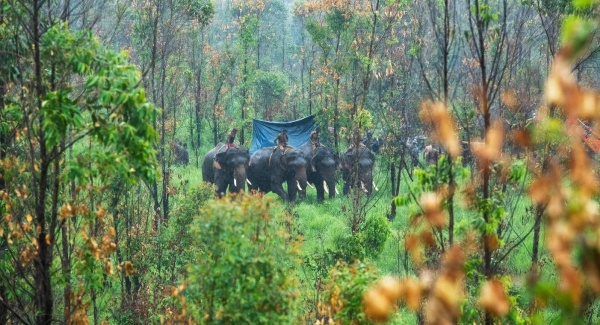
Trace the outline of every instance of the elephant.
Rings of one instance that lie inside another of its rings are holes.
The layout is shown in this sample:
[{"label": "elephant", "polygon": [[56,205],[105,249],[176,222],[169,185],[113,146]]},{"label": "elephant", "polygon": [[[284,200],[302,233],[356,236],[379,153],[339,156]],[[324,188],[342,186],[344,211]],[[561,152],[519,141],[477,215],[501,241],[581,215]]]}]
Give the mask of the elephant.
[{"label": "elephant", "polygon": [[322,146],[317,147],[314,151],[310,142],[308,142],[298,148],[304,155],[307,161],[307,179],[308,183],[313,184],[317,192],[317,201],[321,204],[324,200],[324,195],[327,191],[330,199],[334,198],[337,190],[335,186],[337,182],[336,171],[340,166],[339,157],[329,148]]},{"label": "elephant", "polygon": [[[282,199],[291,201],[295,200],[298,191],[305,191],[307,183],[307,174],[306,170],[307,162],[301,151],[291,147],[286,147],[282,149],[278,147],[268,147],[257,150],[251,157],[248,170],[249,188],[252,190],[258,190],[262,192],[267,193],[271,191],[279,195]],[[288,192],[286,193],[283,188],[282,183],[287,182]]]},{"label": "elephant", "polygon": [[373,170],[375,162],[375,156],[366,146],[362,145],[359,147],[350,147],[343,153],[341,158],[342,164],[342,173],[344,184],[343,192],[346,196],[349,193],[351,188],[358,186],[366,192],[370,196],[374,187],[376,191],[377,189],[373,181]]},{"label": "elephant", "polygon": [[205,155],[202,166],[203,181],[216,185],[216,194],[220,197],[226,192],[227,188],[233,193],[244,191],[247,180],[247,171],[250,158],[248,150],[242,147],[236,146],[227,147],[224,143],[219,143]]},{"label": "elephant", "polygon": [[187,148],[187,144],[176,141],[175,143],[172,143],[171,147],[174,154],[174,162],[177,164],[181,164],[185,165],[189,164],[189,154]]}]

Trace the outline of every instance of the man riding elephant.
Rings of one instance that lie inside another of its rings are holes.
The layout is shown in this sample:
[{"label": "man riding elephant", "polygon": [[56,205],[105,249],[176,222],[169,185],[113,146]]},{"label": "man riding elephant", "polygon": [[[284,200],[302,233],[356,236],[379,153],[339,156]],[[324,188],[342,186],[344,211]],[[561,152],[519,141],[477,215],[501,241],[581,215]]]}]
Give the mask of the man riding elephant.
[{"label": "man riding elephant", "polygon": [[[251,157],[248,170],[248,178],[250,182],[249,188],[266,193],[271,191],[279,195],[282,199],[291,201],[295,200],[298,191],[304,191],[307,183],[306,160],[303,154],[299,150],[286,146],[285,147],[265,148],[260,149],[254,153]],[[283,190],[282,183],[287,182],[287,193]]]},{"label": "man riding elephant", "polygon": [[313,154],[321,145],[320,142],[320,131],[318,128],[314,130],[311,133],[309,138]]},{"label": "man riding elephant", "polygon": [[276,148],[274,148],[274,151],[277,147],[280,148],[282,150],[284,150],[288,145],[288,139],[287,130],[285,129],[283,129],[281,133],[280,132],[276,138],[275,138],[274,142],[276,146]]}]

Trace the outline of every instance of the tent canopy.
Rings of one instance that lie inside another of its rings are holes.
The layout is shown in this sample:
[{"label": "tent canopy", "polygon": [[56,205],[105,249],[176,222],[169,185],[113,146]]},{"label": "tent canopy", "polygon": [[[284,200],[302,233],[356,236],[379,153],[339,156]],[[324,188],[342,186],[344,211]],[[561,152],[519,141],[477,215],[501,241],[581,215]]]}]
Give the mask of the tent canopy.
[{"label": "tent canopy", "polygon": [[293,121],[283,122],[278,122],[266,121],[254,119],[253,122],[253,130],[252,141],[250,149],[250,155],[262,148],[275,146],[274,140],[283,129],[287,130],[289,140],[288,145],[294,147],[298,147],[310,140],[310,134],[315,127],[314,115],[311,115],[304,118]]}]

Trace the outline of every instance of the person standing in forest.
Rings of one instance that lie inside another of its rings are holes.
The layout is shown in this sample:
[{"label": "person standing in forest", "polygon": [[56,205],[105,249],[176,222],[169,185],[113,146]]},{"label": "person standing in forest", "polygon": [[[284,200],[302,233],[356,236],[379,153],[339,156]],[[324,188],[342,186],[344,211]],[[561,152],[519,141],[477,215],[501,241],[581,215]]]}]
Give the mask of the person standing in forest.
[{"label": "person standing in forest", "polygon": [[280,132],[276,138],[275,137],[274,143],[276,144],[276,148],[278,147],[282,150],[284,150],[288,145],[288,141],[287,130],[285,129],[283,129],[281,133]]},{"label": "person standing in forest", "polygon": [[237,128],[233,128],[229,134],[228,133],[228,138],[226,144],[226,148],[230,148],[235,146],[234,142],[235,138],[236,135],[238,130]]}]

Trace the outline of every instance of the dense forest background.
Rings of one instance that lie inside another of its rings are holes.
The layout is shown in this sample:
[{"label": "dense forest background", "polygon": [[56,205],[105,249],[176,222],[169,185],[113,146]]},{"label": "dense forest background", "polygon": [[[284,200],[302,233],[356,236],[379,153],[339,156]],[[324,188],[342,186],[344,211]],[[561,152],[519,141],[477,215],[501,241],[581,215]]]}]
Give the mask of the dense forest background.
[{"label": "dense forest background", "polygon": [[[588,0],[295,0],[0,0],[0,324],[119,324],[178,323],[353,324],[550,323],[598,323],[600,313],[600,219],[596,149],[581,139],[598,138],[595,123],[600,117],[599,82],[598,1]],[[213,187],[202,182],[200,167],[205,154],[237,127],[236,143],[250,147],[253,119],[288,121],[315,114],[323,144],[340,153],[348,147],[352,130],[368,133],[381,144],[373,175],[378,188],[370,197],[359,188],[319,204],[313,189],[302,201],[284,202],[274,195],[246,194],[216,199]],[[430,160],[413,151],[416,138],[443,154]],[[189,165],[175,158],[185,146],[189,153]]]}]

